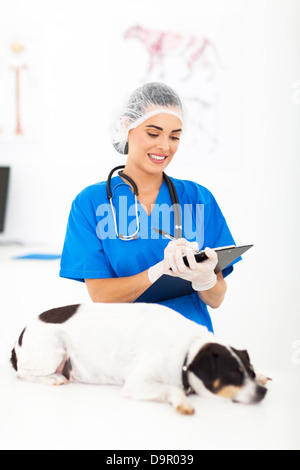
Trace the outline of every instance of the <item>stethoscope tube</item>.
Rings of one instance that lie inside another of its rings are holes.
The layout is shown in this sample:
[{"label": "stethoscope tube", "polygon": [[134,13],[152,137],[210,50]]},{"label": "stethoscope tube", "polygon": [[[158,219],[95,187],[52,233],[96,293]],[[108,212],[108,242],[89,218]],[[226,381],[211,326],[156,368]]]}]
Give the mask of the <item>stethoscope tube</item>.
[{"label": "stethoscope tube", "polygon": [[176,189],[171,179],[163,172],[164,181],[165,180],[169,190],[171,198],[172,205],[174,209],[174,235],[175,239],[182,238],[182,223],[181,210]]},{"label": "stethoscope tube", "polygon": [[[125,165],[121,165],[116,167],[111,170],[108,176],[106,188],[107,188],[107,196],[109,200],[111,206],[115,229],[116,234],[118,238],[124,241],[128,241],[133,240],[138,238],[139,227],[138,206],[137,204],[138,200],[138,190],[137,186],[133,180],[121,170],[125,168]],[[133,189],[133,193],[135,197],[135,208],[137,225],[137,229],[135,233],[131,235],[126,236],[118,233],[115,210],[112,202],[111,181],[113,175],[115,171],[118,171],[118,175],[122,177],[132,185]],[[163,172],[163,177],[168,187],[174,212],[174,238],[182,238],[182,224],[181,209],[179,204],[177,192],[175,187],[171,179]]]}]

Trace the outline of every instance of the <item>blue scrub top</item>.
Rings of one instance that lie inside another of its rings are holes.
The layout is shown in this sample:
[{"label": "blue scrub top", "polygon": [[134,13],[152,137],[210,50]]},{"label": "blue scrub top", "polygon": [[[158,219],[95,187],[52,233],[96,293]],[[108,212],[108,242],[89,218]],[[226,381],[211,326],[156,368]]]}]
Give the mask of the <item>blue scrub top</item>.
[{"label": "blue scrub top", "polygon": [[[174,216],[171,199],[165,180],[160,189],[154,208],[149,216],[138,201],[138,209],[140,226],[138,240],[122,241],[116,236],[111,207],[107,196],[106,181],[88,187],[79,194],[73,202],[69,217],[61,261],[60,276],[84,282],[84,279],[113,278],[130,276],[140,273],[162,260],[164,256],[164,251],[169,241],[152,230],[153,227],[160,228],[174,236]],[[213,248],[235,244],[225,219],[215,199],[209,190],[196,183],[172,178],[177,192],[183,218],[183,237],[190,241],[197,241],[201,250],[207,247]],[[132,235],[136,230],[136,223],[134,197],[129,186],[118,175],[111,179],[111,184],[118,231],[124,235]],[[196,293],[160,302],[196,322],[207,327],[209,331],[214,331],[207,307]],[[232,265],[222,271],[225,278],[233,269]]]}]

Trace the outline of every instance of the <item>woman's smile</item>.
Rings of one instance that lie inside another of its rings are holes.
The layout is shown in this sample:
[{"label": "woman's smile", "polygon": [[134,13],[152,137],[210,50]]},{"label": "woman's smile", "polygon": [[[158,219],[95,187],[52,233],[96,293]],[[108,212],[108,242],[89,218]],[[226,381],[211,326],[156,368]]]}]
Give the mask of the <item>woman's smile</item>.
[{"label": "woman's smile", "polygon": [[169,155],[163,154],[149,153],[147,154],[149,158],[152,162],[156,164],[160,164],[164,162],[168,156]]}]

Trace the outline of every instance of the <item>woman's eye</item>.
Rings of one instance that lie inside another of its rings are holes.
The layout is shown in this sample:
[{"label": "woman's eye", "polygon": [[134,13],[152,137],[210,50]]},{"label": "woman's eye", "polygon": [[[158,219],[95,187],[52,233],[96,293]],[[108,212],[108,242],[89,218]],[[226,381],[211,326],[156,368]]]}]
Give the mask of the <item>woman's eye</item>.
[{"label": "woman's eye", "polygon": [[148,132],[148,135],[151,137],[158,137],[158,135],[157,134],[153,134]]},{"label": "woman's eye", "polygon": [[179,137],[171,136],[171,139],[174,140],[179,140],[177,141],[181,140],[178,138]]}]

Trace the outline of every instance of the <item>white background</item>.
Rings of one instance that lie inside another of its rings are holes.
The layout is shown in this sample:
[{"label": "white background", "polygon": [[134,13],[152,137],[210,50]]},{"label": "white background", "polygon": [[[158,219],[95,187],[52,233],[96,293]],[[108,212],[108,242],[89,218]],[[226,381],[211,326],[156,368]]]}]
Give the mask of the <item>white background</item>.
[{"label": "white background", "polygon": [[[196,135],[192,128],[188,129],[176,158],[167,171],[171,176],[195,180],[210,189],[219,203],[237,243],[254,243],[254,248],[244,257],[228,280],[228,293],[224,305],[212,314],[216,333],[237,347],[247,348],[256,362],[267,369],[299,371],[300,363],[299,235],[299,207],[300,93],[299,89],[300,71],[300,4],[297,0],[233,1],[125,1],[112,0],[106,4],[95,0],[75,1],[1,0],[0,8],[0,165],[10,165],[12,170],[6,231],[1,240],[19,240],[29,244],[55,245],[61,251],[71,201],[79,191],[89,184],[104,180],[112,167],[124,162],[114,151],[109,140],[109,119],[112,111],[129,92],[145,79],[162,79],[176,87],[183,97],[198,96],[213,101],[218,96],[216,134],[219,140],[211,153],[202,133]],[[175,59],[162,77],[159,71],[147,75],[148,57],[144,46],[135,39],[123,40],[123,32],[135,23],[152,30],[177,32],[183,35],[207,36],[217,45],[224,69],[218,68],[216,77],[211,82],[201,75],[201,67],[186,84],[180,80],[180,57]],[[29,67],[21,76],[21,109],[24,135],[14,136],[14,79],[10,66],[23,63]],[[31,283],[23,297],[28,312],[31,302],[42,307],[44,301]],[[25,45],[24,53],[13,54],[9,48],[14,40]],[[52,298],[70,303],[67,289],[64,298],[52,291]],[[211,114],[202,118],[211,126]],[[53,285],[64,281],[53,278]]]}]

